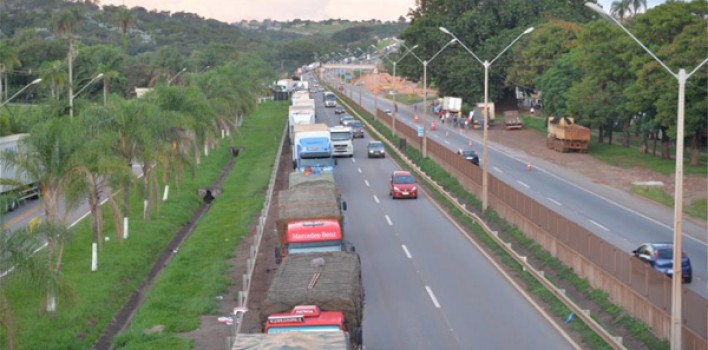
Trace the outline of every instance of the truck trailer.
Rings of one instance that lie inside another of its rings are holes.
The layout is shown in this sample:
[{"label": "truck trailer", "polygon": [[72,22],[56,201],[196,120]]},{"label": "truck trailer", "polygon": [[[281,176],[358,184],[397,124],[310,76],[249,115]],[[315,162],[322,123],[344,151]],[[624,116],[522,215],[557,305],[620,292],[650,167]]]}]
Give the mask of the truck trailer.
[{"label": "truck trailer", "polygon": [[[40,189],[39,182],[18,169],[8,164],[4,163],[0,165],[0,178],[6,180],[11,180],[13,183],[4,184],[0,185],[0,194],[3,199],[0,203],[3,203],[0,209],[5,212],[12,211],[27,200],[40,198]],[[30,134],[16,134],[0,137],[0,152],[17,152],[19,143]]]},{"label": "truck trailer", "polygon": [[236,336],[233,344],[230,350],[309,350],[313,349],[324,350],[351,350],[352,348],[348,333],[341,331],[334,332],[318,331],[311,331],[309,332],[286,332],[270,334],[258,333],[243,333]]}]

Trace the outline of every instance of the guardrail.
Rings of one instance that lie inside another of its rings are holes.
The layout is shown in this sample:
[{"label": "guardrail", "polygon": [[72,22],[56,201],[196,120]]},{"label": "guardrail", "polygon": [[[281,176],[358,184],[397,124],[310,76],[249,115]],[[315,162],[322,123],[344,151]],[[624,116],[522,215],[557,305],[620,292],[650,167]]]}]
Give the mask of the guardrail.
[{"label": "guardrail", "polygon": [[378,138],[384,142],[412,169],[438,192],[442,195],[459,210],[479,224],[483,229],[495,242],[500,247],[518,263],[541,284],[552,293],[578,317],[614,349],[626,349],[622,343],[622,337],[618,337],[611,334],[591,317],[589,310],[583,309],[574,302],[566,295],[564,290],[557,287],[549,280],[545,276],[544,271],[535,269],[528,261],[526,256],[522,256],[512,249],[511,243],[505,242],[498,236],[498,232],[491,230],[487,224],[478,216],[474,213],[470,211],[454,197],[425,173],[404,154],[399,151],[397,147],[360,115],[346,102],[340,98],[343,104],[349,108],[352,114],[358,116],[369,129],[372,133],[376,134]]}]

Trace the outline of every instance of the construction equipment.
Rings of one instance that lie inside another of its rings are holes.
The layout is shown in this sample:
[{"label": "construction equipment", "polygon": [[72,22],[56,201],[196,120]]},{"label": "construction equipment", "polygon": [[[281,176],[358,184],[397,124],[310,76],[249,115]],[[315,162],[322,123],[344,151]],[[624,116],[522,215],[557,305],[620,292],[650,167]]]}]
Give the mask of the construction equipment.
[{"label": "construction equipment", "polygon": [[558,152],[571,152],[575,151],[584,153],[587,152],[591,136],[590,129],[581,125],[576,124],[573,118],[567,117],[548,117],[548,130],[547,145],[549,149],[553,149]]}]

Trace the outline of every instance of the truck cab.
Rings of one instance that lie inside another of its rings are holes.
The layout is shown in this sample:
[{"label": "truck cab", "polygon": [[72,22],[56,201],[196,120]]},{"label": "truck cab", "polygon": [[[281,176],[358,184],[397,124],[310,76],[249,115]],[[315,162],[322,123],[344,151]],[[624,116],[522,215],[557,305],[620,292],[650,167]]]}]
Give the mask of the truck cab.
[{"label": "truck cab", "polygon": [[273,314],[269,316],[265,325],[264,333],[269,334],[274,334],[286,332],[335,332],[346,331],[344,314],[339,311],[321,311],[317,305],[297,305],[290,312]]},{"label": "truck cab", "polygon": [[347,126],[343,126],[335,126],[330,128],[330,135],[333,148],[333,156],[344,156],[353,157],[354,153],[353,139],[353,135],[352,128]]},{"label": "truck cab", "polygon": [[344,240],[341,226],[339,220],[333,219],[323,219],[321,220],[310,220],[294,221],[287,224],[285,235],[281,236],[281,242],[280,247],[275,247],[275,253],[276,263],[280,263],[285,256],[291,254],[297,254],[317,252],[350,251],[355,250],[352,244]]}]

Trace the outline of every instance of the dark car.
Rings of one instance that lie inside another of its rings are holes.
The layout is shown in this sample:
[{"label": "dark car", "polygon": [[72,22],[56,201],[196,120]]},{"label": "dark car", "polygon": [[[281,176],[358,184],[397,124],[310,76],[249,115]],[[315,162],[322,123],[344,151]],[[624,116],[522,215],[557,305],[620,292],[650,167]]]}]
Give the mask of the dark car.
[{"label": "dark car", "polygon": [[477,166],[479,166],[479,157],[476,151],[470,150],[463,150],[461,154],[465,159],[469,161],[473,164]]},{"label": "dark car", "polygon": [[340,117],[340,124],[344,126],[348,126],[351,122],[355,121],[356,119],[350,115],[346,114]]},{"label": "dark car", "polygon": [[[670,277],[673,275],[673,244],[669,243],[646,243],[641,245],[635,250],[633,252],[634,256],[646,263],[656,270]],[[686,254],[682,254],[682,276],[683,282],[688,283],[692,282],[692,268],[690,260]]]},{"label": "dark car", "polygon": [[364,138],[365,136],[364,131],[364,127],[363,123],[359,120],[356,120],[349,122],[348,126],[352,129],[353,137],[354,138]]},{"label": "dark car", "polygon": [[337,105],[334,110],[334,112],[336,115],[340,114],[344,114],[345,112],[345,110],[343,106],[339,105]]},{"label": "dark car", "polygon": [[380,141],[370,141],[368,145],[367,146],[367,154],[368,158],[385,158],[385,149],[383,143]]},{"label": "dark car", "polygon": [[400,198],[412,198],[414,199],[418,197],[418,183],[412,175],[407,171],[394,171],[391,177],[390,182],[390,190],[389,194],[393,199]]}]

